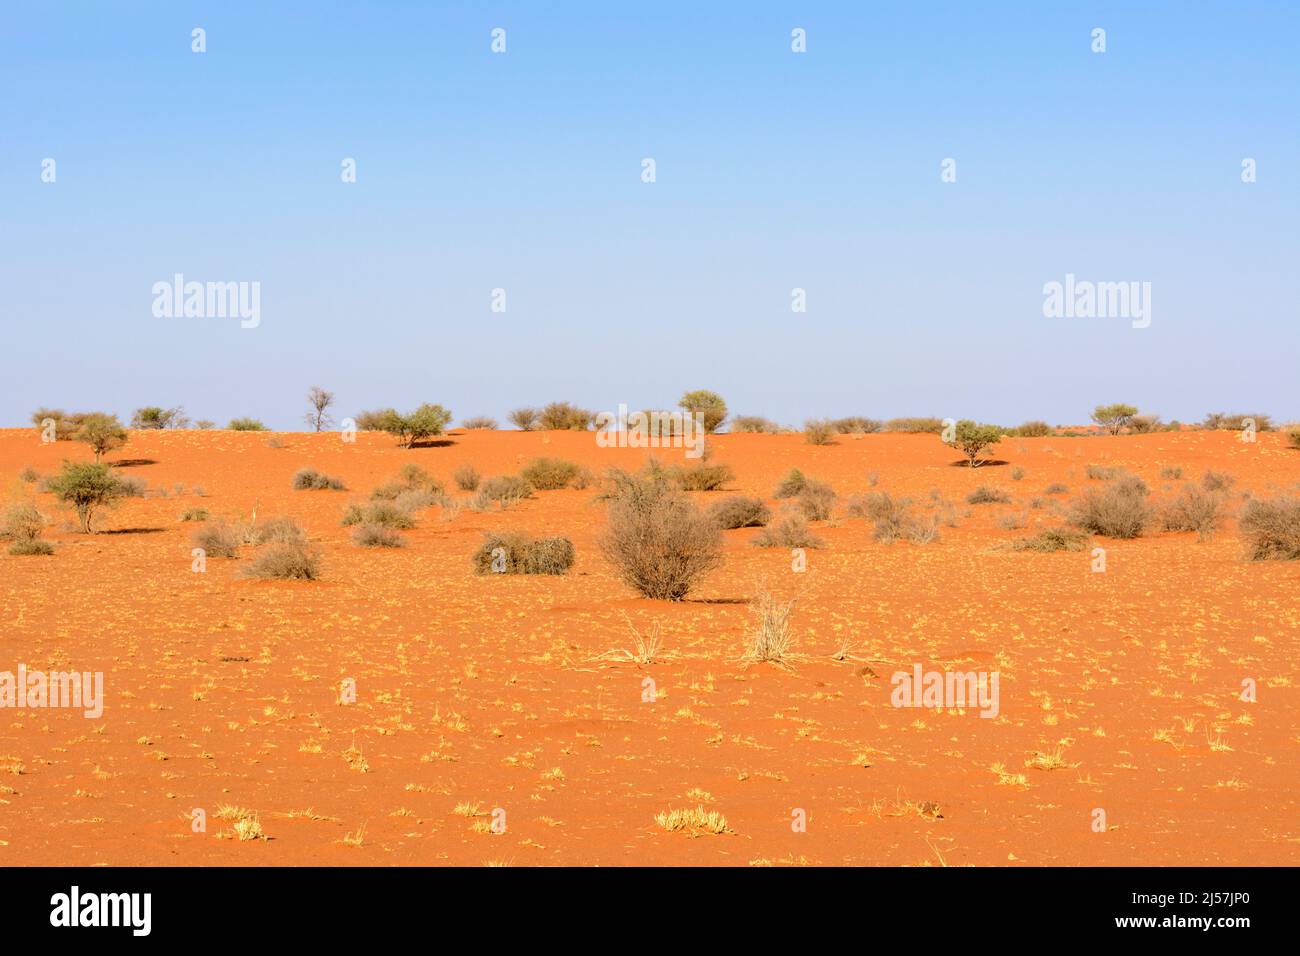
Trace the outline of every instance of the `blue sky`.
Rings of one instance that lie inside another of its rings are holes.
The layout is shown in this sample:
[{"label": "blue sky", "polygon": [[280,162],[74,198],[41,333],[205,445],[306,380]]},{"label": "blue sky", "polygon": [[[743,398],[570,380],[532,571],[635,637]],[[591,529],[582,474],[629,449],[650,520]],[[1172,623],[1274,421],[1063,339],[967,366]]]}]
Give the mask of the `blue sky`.
[{"label": "blue sky", "polygon": [[[274,427],[300,428],[306,388],[317,383],[338,392],[340,412],[441,401],[461,417],[565,398],[596,410],[671,404],[687,388],[716,388],[735,410],[795,424],[810,416],[928,414],[1015,423],[1028,418],[1078,423],[1097,402],[1123,400],[1183,421],[1220,409],[1300,417],[1296,390],[1300,292],[1300,5],[1285,3],[532,3],[45,3],[0,8],[0,313],[8,357],[0,393],[0,425],[20,425],[37,405],[121,412],[147,404],[182,405],[193,418],[259,417]],[[1135,330],[1125,318],[1045,319],[1042,286],[1070,272],[1085,280],[1152,282],[1152,326]],[[194,280],[261,282],[261,324],[252,330],[231,319],[154,318],[151,286],[179,272]],[[807,54],[790,52],[791,28],[807,30]],[[207,30],[207,53],[190,52],[192,28]],[[1242,158],[1257,160],[1258,182],[1241,183]],[[490,52],[492,28],[506,29],[507,53]],[[807,289],[808,312],[791,312],[793,287]],[[343,158],[356,158],[358,182],[340,182]],[[507,312],[490,312],[491,289],[506,289]],[[656,159],[657,182],[641,182],[641,158]],[[940,162],[956,159],[957,182],[940,182]],[[1090,51],[1092,28],[1106,29],[1106,53]],[[42,159],[56,159],[57,182],[41,183]]]}]

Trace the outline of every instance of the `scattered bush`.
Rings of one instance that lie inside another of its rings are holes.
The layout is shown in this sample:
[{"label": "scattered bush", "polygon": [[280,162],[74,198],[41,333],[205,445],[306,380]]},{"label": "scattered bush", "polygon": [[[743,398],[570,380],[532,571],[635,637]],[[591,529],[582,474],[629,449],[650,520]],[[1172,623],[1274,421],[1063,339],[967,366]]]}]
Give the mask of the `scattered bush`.
[{"label": "scattered bush", "polygon": [[814,521],[829,519],[837,496],[831,486],[821,481],[808,480],[796,498],[798,506],[806,519]]},{"label": "scattered bush", "polygon": [[1208,492],[1189,484],[1185,485],[1180,495],[1163,506],[1160,514],[1161,522],[1165,530],[1178,532],[1189,531],[1197,532],[1199,540],[1208,540],[1216,529],[1223,513],[1223,498],[1218,493]]},{"label": "scattered bush", "polygon": [[1207,470],[1202,477],[1201,484],[1206,491],[1215,492],[1227,492],[1235,482],[1234,476],[1225,472],[1216,472],[1212,470]]},{"label": "scattered bush", "polygon": [[821,548],[824,542],[812,533],[805,518],[797,514],[785,514],[777,523],[764,527],[752,540],[752,545],[760,547],[809,548]]},{"label": "scattered bush", "polygon": [[820,446],[835,444],[834,440],[837,431],[833,422],[827,419],[813,419],[805,422],[804,429],[805,441],[809,444]]},{"label": "scattered bush", "polygon": [[711,465],[702,462],[692,467],[678,466],[668,470],[669,477],[684,491],[713,491],[720,490],[734,478],[733,470],[725,464]]},{"label": "scattered bush", "polygon": [[873,522],[873,536],[876,540],[889,543],[903,537],[919,535],[921,526],[911,511],[911,500],[906,498],[893,498],[886,492],[872,492],[865,495],[854,496],[847,502],[847,512],[850,518],[864,518]]},{"label": "scattered bush", "polygon": [[1095,408],[1091,415],[1092,420],[1105,429],[1112,435],[1119,435],[1138,413],[1138,408],[1129,404],[1117,403],[1109,405],[1100,405]]},{"label": "scattered bush", "polygon": [[759,416],[735,416],[730,423],[727,429],[732,433],[754,433],[775,434],[780,431],[780,427],[770,420]]},{"label": "scattered bush", "polygon": [[1160,416],[1156,415],[1137,415],[1129,420],[1129,429],[1132,434],[1146,434],[1154,432],[1161,428]]},{"label": "scattered bush", "polygon": [[144,430],[158,430],[187,427],[189,421],[184,415],[183,409],[179,407],[169,409],[153,406],[137,409],[133,415],[131,425],[133,429]]},{"label": "scattered bush", "polygon": [[419,442],[442,434],[445,427],[452,418],[452,413],[441,405],[424,403],[408,414],[403,415],[391,410],[386,413],[382,421],[381,429],[397,438],[400,444],[409,449]]},{"label": "scattered bush", "polygon": [[1067,494],[1069,490],[1068,486],[1062,483],[1050,483],[1044,490],[1044,494],[1050,495],[1055,494]]},{"label": "scattered bush", "polygon": [[398,416],[393,408],[381,409],[358,412],[353,419],[357,429],[364,431],[384,431],[386,423]]},{"label": "scattered bush", "polygon": [[537,420],[542,430],[563,430],[586,431],[591,427],[596,417],[594,412],[579,408],[568,402],[552,402],[543,407]]},{"label": "scattered bush", "polygon": [[878,420],[859,416],[850,416],[834,420],[832,424],[836,432],[843,434],[861,434],[876,433],[882,431],[884,427],[884,423]]},{"label": "scattered bush", "polygon": [[1033,420],[1025,422],[1013,430],[1016,437],[1046,437],[1053,434],[1053,428],[1047,423],[1042,421]]},{"label": "scattered bush", "polygon": [[93,519],[101,509],[110,507],[120,498],[127,494],[126,483],[114,476],[106,464],[65,462],[59,475],[48,480],[48,489],[62,502],[72,504],[76,510],[83,533],[93,533]]},{"label": "scattered bush", "polygon": [[1248,422],[1253,420],[1256,431],[1264,432],[1273,430],[1273,423],[1270,415],[1262,413],[1238,414],[1210,413],[1202,424],[1203,428],[1213,430],[1225,430],[1244,431]]},{"label": "scattered bush", "polygon": [[1088,537],[1085,533],[1065,528],[1048,528],[1034,536],[1024,538],[1011,543],[1010,547],[1014,550],[1047,553],[1061,551],[1080,551],[1085,547]]},{"label": "scattered bush", "polygon": [[246,532],[246,538],[251,538],[251,542],[259,545],[271,543],[305,545],[308,539],[305,531],[288,517],[276,517],[268,520],[259,525],[250,525]]},{"label": "scattered bush", "polygon": [[43,432],[49,429],[55,440],[62,441],[71,439],[80,426],[87,413],[76,413],[70,414],[60,409],[42,407],[33,412],[31,416],[31,422],[35,427]]},{"label": "scattered bush", "polygon": [[987,447],[998,443],[1003,436],[1003,430],[995,425],[980,424],[970,420],[960,420],[955,425],[953,440],[944,442],[959,450],[967,456],[969,467],[976,467],[980,462],[980,454]]},{"label": "scattered bush", "polygon": [[903,417],[891,419],[885,423],[885,431],[901,433],[929,433],[938,434],[943,431],[944,424],[942,419],[931,417]]},{"label": "scattered bush", "polygon": [[39,538],[14,539],[7,550],[10,555],[19,556],[52,555],[54,551],[53,546],[48,542]]},{"label": "scattered bush", "polygon": [[116,416],[99,413],[90,413],[83,416],[81,423],[73,435],[74,439],[86,443],[94,452],[96,462],[100,462],[104,454],[121,446],[127,441],[128,435]]},{"label": "scattered bush", "polygon": [[462,420],[461,425],[464,429],[471,430],[497,430],[499,426],[498,422],[493,418],[486,416],[475,416]]},{"label": "scattered bush", "polygon": [[495,501],[503,504],[514,503],[531,496],[533,488],[529,482],[521,477],[508,475],[494,477],[486,480],[480,488],[478,493],[484,501]]},{"label": "scattered bush", "polygon": [[19,474],[19,479],[25,483],[34,483],[42,477],[38,471],[27,465]]},{"label": "scattered bush", "polygon": [[511,411],[507,417],[509,421],[522,431],[530,431],[535,429],[540,419],[540,413],[536,408],[524,407]]},{"label": "scattered bush", "polygon": [[778,484],[774,492],[773,497],[780,499],[796,497],[806,486],[808,480],[799,469],[792,469]]},{"label": "scattered bush", "polygon": [[704,574],[720,566],[722,541],[720,529],[709,517],[702,513],[676,488],[655,478],[612,473],[614,490],[610,499],[608,527],[600,539],[601,550],[618,572],[623,582],[647,598],[680,601],[686,596]]},{"label": "scattered bush", "polygon": [[966,502],[973,505],[997,503],[1001,504],[1010,503],[1011,497],[1003,490],[980,485],[967,496]]},{"label": "scattered bush", "polygon": [[23,501],[11,505],[6,514],[4,522],[0,527],[0,538],[19,542],[33,540],[39,538],[46,524],[46,520],[33,503]]},{"label": "scattered bush", "polygon": [[206,521],[209,517],[209,513],[206,509],[198,507],[192,507],[184,510],[179,518],[181,522]]},{"label": "scattered bush", "polygon": [[680,408],[692,415],[699,414],[706,434],[714,434],[727,417],[728,409],[722,397],[715,392],[707,390],[696,390],[685,393],[678,403]]},{"label": "scattered bush", "polygon": [[329,476],[311,469],[305,468],[295,473],[292,480],[292,487],[297,490],[346,490],[346,486],[341,479]]},{"label": "scattered bush", "polygon": [[1094,464],[1088,464],[1085,468],[1086,477],[1092,480],[1111,480],[1123,473],[1123,469],[1118,467],[1108,466],[1102,466]]},{"label": "scattered bush", "polygon": [[197,547],[202,548],[207,556],[230,558],[236,557],[240,546],[244,544],[244,535],[240,530],[221,521],[198,529],[192,537],[192,543]]},{"label": "scattered bush", "polygon": [[1239,522],[1239,530],[1247,545],[1247,557],[1251,560],[1300,560],[1300,499],[1280,497],[1270,500],[1253,500],[1248,503]]},{"label": "scattered bush", "polygon": [[399,548],[405,546],[405,540],[398,532],[387,526],[369,523],[362,523],[355,528],[352,534],[352,540],[358,545],[365,547]]},{"label": "scattered bush", "polygon": [[1135,476],[1123,476],[1111,480],[1103,488],[1086,490],[1075,504],[1070,521],[1077,527],[1093,533],[1114,538],[1127,539],[1139,537],[1152,519],[1152,510],[1147,500],[1148,490],[1144,482]]},{"label": "scattered bush", "polygon": [[1179,480],[1183,478],[1184,471],[1182,467],[1178,466],[1166,466],[1161,469],[1160,475],[1162,479],[1171,480]]},{"label": "scattered bush", "polygon": [[257,555],[243,571],[243,577],[262,579],[297,580],[317,580],[320,576],[319,556],[302,545],[285,543],[272,545]]},{"label": "scattered bush", "polygon": [[726,498],[713,505],[708,512],[710,518],[723,530],[728,530],[766,525],[771,517],[770,511],[760,499],[736,495]]},{"label": "scattered bush", "polygon": [[1300,449],[1300,425],[1292,425],[1287,428],[1286,433],[1287,439],[1290,447]]},{"label": "scattered bush", "polygon": [[193,428],[200,430],[209,430],[215,428],[215,421],[204,419],[200,419],[193,423]]},{"label": "scattered bush", "polygon": [[536,490],[556,490],[568,487],[578,478],[582,470],[575,462],[556,458],[536,458],[521,470],[520,477]]},{"label": "scattered bush", "polygon": [[249,417],[233,418],[226,426],[228,430],[237,431],[268,431],[267,427],[259,420]]},{"label": "scattered bush", "polygon": [[556,537],[536,539],[520,533],[486,533],[482,543],[472,556],[471,561],[477,575],[491,573],[536,575],[562,575],[571,568],[575,560],[575,552],[571,541],[564,537]]},{"label": "scattered bush", "polygon": [[453,481],[460,490],[468,492],[476,491],[482,480],[479,472],[471,464],[463,464],[455,469],[453,473]]}]

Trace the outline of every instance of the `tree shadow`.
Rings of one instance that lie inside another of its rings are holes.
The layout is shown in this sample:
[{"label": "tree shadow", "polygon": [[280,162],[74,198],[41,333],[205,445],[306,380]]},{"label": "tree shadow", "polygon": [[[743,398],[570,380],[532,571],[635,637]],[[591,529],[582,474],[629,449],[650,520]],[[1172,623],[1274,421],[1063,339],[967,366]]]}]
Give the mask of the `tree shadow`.
[{"label": "tree shadow", "polygon": [[744,605],[750,603],[749,598],[699,598],[695,599],[685,599],[683,603],[693,604],[714,605]]},{"label": "tree shadow", "polygon": [[[979,468],[1005,466],[1011,463],[1004,460],[989,459],[987,460],[980,460],[975,467]],[[950,462],[950,467],[970,468],[970,462],[966,459]]]},{"label": "tree shadow", "polygon": [[114,529],[98,532],[99,534],[108,535],[148,534],[162,533],[169,529],[161,527],[133,527],[129,528]]},{"label": "tree shadow", "polygon": [[437,440],[418,441],[413,443],[407,447],[414,448],[437,448],[453,446],[457,443],[449,439],[435,439]]},{"label": "tree shadow", "polygon": [[157,464],[156,460],[142,458],[138,459],[124,459],[106,463],[113,468],[122,468],[133,467]]}]

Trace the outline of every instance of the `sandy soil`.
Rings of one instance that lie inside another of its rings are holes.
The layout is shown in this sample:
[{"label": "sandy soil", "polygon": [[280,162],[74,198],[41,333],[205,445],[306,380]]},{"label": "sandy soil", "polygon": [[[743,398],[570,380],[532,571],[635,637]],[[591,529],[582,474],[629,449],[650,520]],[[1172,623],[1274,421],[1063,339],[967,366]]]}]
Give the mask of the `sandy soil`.
[{"label": "sandy soil", "polygon": [[[515,471],[538,454],[568,457],[594,469],[637,466],[647,452],[598,448],[591,433],[454,432],[446,446],[401,450],[385,435],[277,435],[222,432],[137,433],[109,459],[168,495],[129,500],[105,516],[101,535],[76,534],[53,501],[16,477],[28,464],[45,474],[89,451],[73,442],[41,446],[33,430],[0,430],[6,500],[29,494],[53,517],[54,557],[0,556],[1,668],[103,670],[107,702],[100,721],[63,710],[0,710],[0,864],[874,865],[1211,864],[1271,865],[1300,863],[1297,667],[1300,563],[1245,563],[1233,518],[1211,542],[1171,533],[1104,544],[1108,571],[1092,573],[1090,553],[1009,553],[996,545],[1061,521],[1058,512],[1086,485],[1085,464],[1121,465],[1145,478],[1159,498],[1176,488],[1159,471],[1177,464],[1194,480],[1208,467],[1235,475],[1234,500],[1296,488],[1300,457],[1275,433],[1246,445],[1227,432],[1004,440],[995,453],[1011,465],[963,469],[936,436],[872,435],[811,448],[797,435],[718,436],[715,458],[737,472],[729,492],[770,496],[778,478],[794,465],[846,495],[875,487],[928,503],[931,488],[956,505],[957,523],[929,545],[875,543],[867,522],[840,517],[816,527],[826,543],[796,575],[789,551],[750,547],[754,529],[727,532],[726,564],[680,605],[638,599],[619,583],[595,546],[605,515],[589,489],[542,492],[507,512],[424,512],[404,551],[362,550],[338,522],[345,506],[414,461],[444,480],[464,461],[488,475]],[[209,559],[206,574],[191,573],[189,505],[235,518],[258,501],[260,518],[286,514],[304,526],[323,553],[324,579],[316,583],[245,581],[238,560]],[[890,674],[912,668],[999,670],[1001,716],[892,707]],[[474,576],[468,558],[488,528],[568,534],[578,563],[564,578]],[[792,669],[741,663],[752,598],[762,588],[793,598],[799,660]],[[701,806],[725,816],[730,833],[665,832],[654,820],[660,811]],[[665,659],[643,668],[609,654],[633,644],[623,611],[642,632],[661,625]],[[291,491],[290,476],[304,465],[344,478],[349,492]],[[227,804],[255,814],[267,839],[240,840],[218,811]],[[967,506],[964,496],[979,483],[1005,488],[1012,504]],[[1023,513],[1028,530],[1001,530],[999,518]],[[357,702],[339,704],[338,687],[354,678]],[[1055,770],[1029,766],[1040,752],[1059,757]],[[206,809],[207,832],[191,832],[194,807]],[[1257,681],[1257,703],[1239,699],[1245,678]],[[793,809],[807,811],[807,832],[792,831]],[[645,677],[657,682],[658,701],[642,702]],[[494,808],[505,810],[505,833],[490,828]],[[1094,808],[1106,811],[1106,830],[1094,833]],[[1050,482],[1067,483],[1070,494],[1044,495]],[[831,659],[847,643],[857,660]]]}]

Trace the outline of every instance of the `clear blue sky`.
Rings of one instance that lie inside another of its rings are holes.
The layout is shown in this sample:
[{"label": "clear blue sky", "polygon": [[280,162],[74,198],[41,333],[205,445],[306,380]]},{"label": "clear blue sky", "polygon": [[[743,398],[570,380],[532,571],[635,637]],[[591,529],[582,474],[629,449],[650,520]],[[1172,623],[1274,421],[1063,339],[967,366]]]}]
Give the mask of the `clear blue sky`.
[{"label": "clear blue sky", "polygon": [[[796,424],[808,416],[930,414],[998,421],[1081,422],[1096,402],[1122,400],[1186,421],[1218,409],[1300,417],[1300,3],[623,3],[247,2],[7,3],[0,10],[0,310],[5,348],[0,424],[20,425],[38,404],[129,413],[141,404],[182,405],[193,418],[259,417],[274,427],[298,428],[309,384],[336,390],[341,412],[441,401],[460,418],[565,398],[595,409],[670,405],[686,388],[716,388],[736,411]],[[1138,330],[1122,319],[1045,319],[1041,286],[1069,272],[1083,279],[1152,282],[1152,327]],[[180,271],[189,279],[260,281],[262,323],[153,317],[151,285]],[[507,29],[507,54],[489,52],[491,28]],[[791,28],[807,29],[808,53],[790,52]],[[791,313],[791,288],[807,289],[808,313]],[[208,52],[190,53],[190,30],[206,28]],[[340,182],[342,158],[357,159],[358,183]],[[1258,183],[1240,182],[1242,158],[1258,161]],[[492,288],[507,289],[507,313],[489,311]],[[944,157],[957,160],[957,183],[939,182]],[[1107,52],[1090,52],[1092,28],[1107,29]],[[57,160],[57,183],[41,183],[41,160]],[[657,183],[639,180],[645,156],[657,160]]]}]

